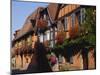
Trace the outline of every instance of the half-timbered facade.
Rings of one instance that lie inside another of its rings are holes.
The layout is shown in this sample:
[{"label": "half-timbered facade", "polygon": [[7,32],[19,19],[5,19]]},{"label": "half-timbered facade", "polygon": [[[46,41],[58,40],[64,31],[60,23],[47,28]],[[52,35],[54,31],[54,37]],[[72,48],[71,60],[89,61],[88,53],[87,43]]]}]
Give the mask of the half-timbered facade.
[{"label": "half-timbered facade", "polygon": [[[45,48],[53,49],[56,43],[62,45],[66,38],[67,39],[71,39],[76,38],[79,34],[81,29],[81,25],[84,21],[85,17],[84,12],[85,14],[85,8],[83,6],[71,4],[49,4],[48,6],[44,8],[42,7],[37,8],[37,10],[35,11],[27,18],[25,23],[21,29],[16,31],[14,35],[15,36],[12,42],[12,48],[14,55],[12,56],[12,60],[15,60],[15,62],[13,62],[13,66],[11,66],[15,69],[25,70],[29,67],[28,66],[32,60],[32,59],[34,55],[34,63],[36,66],[36,58],[35,60],[36,54],[34,53],[35,43],[38,41],[44,44]],[[70,56],[70,60],[68,61],[65,60],[65,56],[63,59],[67,65],[68,67],[68,63],[72,68],[67,69],[69,70],[84,69],[84,64],[83,66],[84,60],[84,58],[83,60],[80,50],[77,54]],[[91,61],[92,57],[90,60],[91,62],[88,62],[90,68],[90,65],[92,65],[92,68],[95,68],[95,64],[92,59],[92,61]],[[91,52],[90,52],[88,56],[90,59]],[[59,71],[61,70],[56,70]],[[59,60],[58,58],[57,60]]]}]

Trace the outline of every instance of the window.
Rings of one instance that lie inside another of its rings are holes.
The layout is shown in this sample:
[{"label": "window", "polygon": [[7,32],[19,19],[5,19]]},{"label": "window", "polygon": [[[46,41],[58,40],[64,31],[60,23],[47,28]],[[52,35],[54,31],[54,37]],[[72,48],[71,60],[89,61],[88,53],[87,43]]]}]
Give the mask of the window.
[{"label": "window", "polygon": [[48,19],[46,18],[46,14],[44,14],[43,17],[44,20]]},{"label": "window", "polygon": [[18,42],[16,42],[15,46],[17,49],[18,46]]},{"label": "window", "polygon": [[52,39],[50,42],[50,47],[53,47],[54,45],[54,41]]},{"label": "window", "polygon": [[72,19],[72,29],[74,29],[75,21],[75,14],[74,13],[71,15]]},{"label": "window", "polygon": [[59,32],[61,23],[59,20],[57,26]]},{"label": "window", "polygon": [[19,44],[19,48],[23,47],[22,46],[22,42],[20,40]]},{"label": "window", "polygon": [[77,10],[76,15],[78,18],[79,25],[81,25],[81,13],[82,12],[78,11]]},{"label": "window", "polygon": [[63,31],[64,29],[64,23],[63,22],[64,20],[60,21],[58,21],[58,26],[57,24],[58,31]]},{"label": "window", "polygon": [[81,24],[84,22],[85,18],[85,8],[81,8],[80,13]]},{"label": "window", "polygon": [[43,37],[43,42],[47,40],[47,34],[44,34]]},{"label": "window", "polygon": [[55,39],[54,37],[55,43],[57,42],[56,38],[58,30],[57,29],[56,27],[55,30]]},{"label": "window", "polygon": [[50,35],[51,34],[50,38],[52,41],[53,37],[53,31],[51,31]]},{"label": "window", "polygon": [[32,36],[30,36],[32,35],[28,36],[27,40],[27,44],[28,46],[32,44]]},{"label": "window", "polygon": [[43,43],[43,33],[42,35],[41,33],[39,38],[41,43]]},{"label": "window", "polygon": [[49,19],[48,22],[48,27],[52,26],[51,25]]},{"label": "window", "polygon": [[50,40],[50,31],[48,30],[47,32],[46,30],[47,40]]},{"label": "window", "polygon": [[42,17],[45,21],[47,18],[47,10],[46,9],[42,11],[41,14],[41,19]]},{"label": "window", "polygon": [[67,31],[67,17],[65,17],[64,20],[64,30]]},{"label": "window", "polygon": [[50,47],[53,47],[54,45],[54,38],[53,33],[53,29],[51,27],[50,32]]},{"label": "window", "polygon": [[22,45],[25,46],[25,40],[23,38],[22,42]]}]

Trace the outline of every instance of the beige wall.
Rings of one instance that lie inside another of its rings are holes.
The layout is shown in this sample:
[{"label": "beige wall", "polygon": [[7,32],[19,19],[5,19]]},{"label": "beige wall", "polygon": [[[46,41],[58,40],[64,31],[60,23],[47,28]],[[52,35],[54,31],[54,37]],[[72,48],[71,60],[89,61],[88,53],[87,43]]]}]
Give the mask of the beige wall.
[{"label": "beige wall", "polygon": [[73,64],[71,64],[71,67],[73,67],[72,70],[83,69],[83,63],[82,54],[81,56],[80,52],[74,56],[73,57]]},{"label": "beige wall", "polygon": [[90,50],[92,51],[89,51],[88,56],[88,68],[91,69],[95,69],[95,61],[96,63],[93,53],[94,55],[94,50]]},{"label": "beige wall", "polygon": [[58,18],[61,18],[62,16],[66,16],[65,15],[70,13],[80,7],[80,5],[79,5],[69,4],[71,5],[66,5],[65,7],[61,9],[59,13]]},{"label": "beige wall", "polygon": [[[24,55],[22,56],[23,60],[22,60],[20,55],[16,55],[15,58],[15,66],[16,67],[12,66],[12,69],[16,69],[25,70],[27,69],[29,64],[30,64],[31,60],[32,57],[27,55],[26,56]],[[27,60],[28,58],[28,62]]]},{"label": "beige wall", "polygon": [[15,58],[16,65],[15,63],[15,65],[16,69],[20,69],[22,64],[21,61],[21,56],[20,55],[16,55]]}]

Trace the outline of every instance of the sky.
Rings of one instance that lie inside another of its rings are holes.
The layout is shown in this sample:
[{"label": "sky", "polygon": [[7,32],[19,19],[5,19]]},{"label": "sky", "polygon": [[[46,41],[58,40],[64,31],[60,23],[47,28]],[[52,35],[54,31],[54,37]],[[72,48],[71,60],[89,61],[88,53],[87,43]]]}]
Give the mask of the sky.
[{"label": "sky", "polygon": [[36,10],[36,8],[40,7],[39,6],[45,7],[49,4],[47,3],[43,3],[37,2],[39,3],[35,2],[37,3],[33,2],[29,2],[19,1],[13,0],[12,3],[12,15],[11,13],[12,17],[12,36],[13,38],[13,33],[18,29],[22,28],[22,27],[24,24],[26,19],[30,14]]}]

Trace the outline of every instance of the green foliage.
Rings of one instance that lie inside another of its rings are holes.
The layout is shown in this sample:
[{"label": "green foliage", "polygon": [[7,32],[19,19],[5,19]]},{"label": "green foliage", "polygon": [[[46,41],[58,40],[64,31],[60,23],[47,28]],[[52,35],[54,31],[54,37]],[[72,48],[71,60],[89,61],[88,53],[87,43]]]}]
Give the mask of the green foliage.
[{"label": "green foliage", "polygon": [[83,26],[85,30],[86,31],[91,32],[95,32],[96,30],[96,11],[95,7],[89,7],[85,8],[85,23],[84,21]]},{"label": "green foliage", "polygon": [[83,24],[83,28],[85,29],[85,33],[87,33],[87,35],[85,34],[83,39],[91,45],[95,45],[96,41],[96,8],[94,7],[89,7],[85,8],[86,13],[85,11],[85,14],[86,15],[85,22]]},{"label": "green foliage", "polygon": [[90,44],[91,45],[95,45],[96,43],[96,35],[95,35],[92,33],[87,35],[84,37],[84,40]]}]

